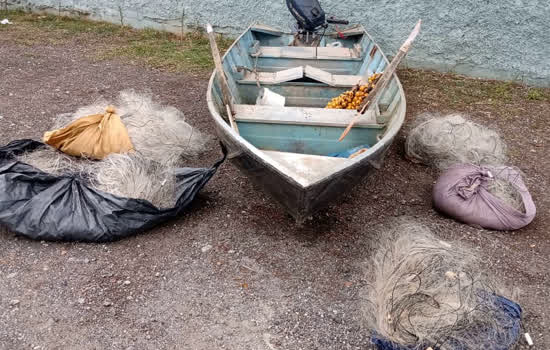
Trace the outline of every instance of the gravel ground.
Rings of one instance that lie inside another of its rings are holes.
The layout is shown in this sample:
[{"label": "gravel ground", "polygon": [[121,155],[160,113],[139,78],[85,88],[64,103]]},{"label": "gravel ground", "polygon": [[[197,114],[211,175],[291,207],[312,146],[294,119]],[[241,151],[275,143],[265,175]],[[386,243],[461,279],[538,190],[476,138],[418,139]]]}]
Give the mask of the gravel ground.
[{"label": "gravel ground", "polygon": [[[108,245],[38,242],[20,238],[0,226],[0,349],[370,349],[361,320],[361,296],[366,287],[364,262],[372,253],[376,227],[404,214],[428,225],[442,238],[460,241],[481,253],[487,269],[512,287],[520,287],[525,329],[534,337],[535,349],[550,349],[549,267],[550,243],[550,203],[545,194],[548,187],[548,120],[550,108],[549,101],[527,101],[523,90],[511,89],[508,104],[473,94],[467,104],[453,100],[455,91],[448,88],[455,83],[484,87],[501,84],[407,70],[401,72],[408,99],[408,122],[393,146],[383,169],[361,182],[354,191],[298,229],[292,219],[227,162],[198,198],[191,212],[148,233]],[[10,41],[9,32],[0,37],[0,135],[3,144],[18,138],[40,138],[58,113],[69,112],[102,96],[109,98],[126,88],[150,91],[164,103],[180,107],[191,123],[204,132],[213,132],[205,101],[207,77],[166,72],[116,60],[99,62],[89,59],[95,48],[85,42],[69,41],[59,44],[25,45]],[[431,207],[431,188],[437,172],[403,159],[404,138],[415,115],[427,111],[457,111],[470,113],[473,119],[498,129],[510,145],[513,164],[522,168],[538,207],[538,216],[530,226],[517,232],[491,232],[463,225],[439,216]],[[210,165],[221,155],[214,140],[199,164]]]}]

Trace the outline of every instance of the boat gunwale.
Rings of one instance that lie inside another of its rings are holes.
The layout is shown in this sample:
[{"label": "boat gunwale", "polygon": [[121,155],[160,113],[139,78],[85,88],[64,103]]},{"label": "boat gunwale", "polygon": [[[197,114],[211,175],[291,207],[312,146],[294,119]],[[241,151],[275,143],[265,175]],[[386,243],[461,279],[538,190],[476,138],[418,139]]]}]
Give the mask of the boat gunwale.
[{"label": "boat gunwale", "polygon": [[[241,151],[247,151],[254,156],[277,172],[277,173],[305,191],[326,181],[328,181],[344,173],[349,169],[367,163],[372,166],[371,160],[376,155],[391,145],[391,144],[404,124],[406,111],[406,97],[401,83],[395,72],[392,79],[395,79],[402,101],[398,110],[397,110],[388,124],[382,138],[372,147],[367,151],[360,155],[334,168],[330,174],[311,183],[305,184],[281,171],[279,163],[249,142],[240,135],[235,132],[223,118],[216,107],[212,94],[216,71],[214,70],[211,75],[208,86],[207,95],[207,104],[212,118],[218,127],[222,128],[224,133],[233,139],[233,140],[239,147]],[[261,23],[255,21],[235,40],[222,57],[222,62],[246,34],[252,30],[253,26]],[[380,52],[387,65],[390,63],[384,53],[376,42],[363,26],[360,24],[358,25]],[[283,32],[284,34],[291,35],[292,33]]]}]

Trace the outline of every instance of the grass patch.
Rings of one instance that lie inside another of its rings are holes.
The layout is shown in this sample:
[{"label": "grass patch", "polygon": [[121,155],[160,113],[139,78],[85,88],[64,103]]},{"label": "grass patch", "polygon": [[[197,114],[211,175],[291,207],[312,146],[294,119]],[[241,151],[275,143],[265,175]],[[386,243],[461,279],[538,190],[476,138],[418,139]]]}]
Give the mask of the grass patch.
[{"label": "grass patch", "polygon": [[489,93],[492,99],[497,100],[504,100],[502,101],[510,100],[512,94],[513,84],[510,82],[504,82],[502,83],[496,83]]},{"label": "grass patch", "polygon": [[544,93],[542,89],[532,88],[530,88],[527,93],[527,99],[529,100],[540,101],[548,99],[548,98]]},{"label": "grass patch", "polygon": [[125,30],[125,28],[117,25],[105,22],[98,22],[90,21],[85,19],[61,16],[57,16],[49,14],[43,15],[34,14],[21,11],[9,11],[6,13],[0,13],[2,17],[7,17],[17,26],[22,26],[26,27],[30,26],[48,32],[54,31],[58,33],[72,34],[90,33],[107,36],[115,35]]},{"label": "grass patch", "polygon": [[[202,33],[197,31],[185,34],[184,38],[169,33],[148,29],[141,31],[136,31],[128,37],[126,45],[119,46],[108,50],[104,53],[100,55],[99,59],[108,59],[118,57],[123,57],[144,62],[156,68],[162,68],[174,71],[197,70],[201,71],[213,69],[213,63],[210,50],[209,39]],[[220,50],[225,51],[233,41],[219,36],[218,43]]]},{"label": "grass patch", "polygon": [[87,33],[91,33],[104,36],[108,36],[117,35],[126,30],[128,28],[105,22],[97,22],[74,17],[58,16],[48,14],[46,15],[39,15],[21,12],[18,12],[14,19],[15,22],[28,24],[40,29],[47,31],[55,31],[73,35],[76,34]]},{"label": "grass patch", "polygon": [[47,15],[32,23],[39,28],[46,30],[52,30],[61,31],[67,34],[72,34],[70,35],[85,33],[92,33],[97,35],[109,37],[110,36],[117,35],[127,30],[128,28],[104,22],[94,22],[82,19],[49,15]]},{"label": "grass patch", "polygon": [[[102,50],[95,58],[101,60],[117,58],[139,63],[143,63],[156,68],[162,68],[173,71],[184,71],[205,72],[214,68],[208,39],[203,32],[196,30],[179,36],[171,33],[151,29],[137,30],[110,23],[91,21],[84,18],[78,18],[49,15],[40,15],[28,13],[21,11],[9,11],[1,16],[10,18],[14,25],[0,27],[4,31],[13,32],[12,39],[19,44],[28,46],[39,45],[45,43],[55,45],[66,43],[70,40],[91,41],[98,45]],[[217,43],[221,51],[225,51],[233,41],[220,35]]]},{"label": "grass patch", "polygon": [[498,108],[509,108],[513,106],[520,106],[531,101],[550,101],[550,89],[538,88],[532,88],[518,83],[479,79],[457,75],[426,71],[422,70],[402,68],[397,72],[403,83],[408,96],[421,96],[421,100],[414,101],[426,108],[452,110],[476,110],[481,106],[494,106]]}]

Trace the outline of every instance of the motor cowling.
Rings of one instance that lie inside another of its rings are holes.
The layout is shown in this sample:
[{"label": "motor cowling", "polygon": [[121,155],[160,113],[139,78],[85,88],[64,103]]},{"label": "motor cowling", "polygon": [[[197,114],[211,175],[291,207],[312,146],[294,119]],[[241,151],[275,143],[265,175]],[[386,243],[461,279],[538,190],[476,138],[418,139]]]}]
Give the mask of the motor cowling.
[{"label": "motor cowling", "polygon": [[287,5],[291,13],[295,18],[297,20],[300,27],[301,28],[309,32],[313,32],[321,27],[326,26],[326,16],[324,11],[321,7],[319,1],[315,0],[286,0]]}]

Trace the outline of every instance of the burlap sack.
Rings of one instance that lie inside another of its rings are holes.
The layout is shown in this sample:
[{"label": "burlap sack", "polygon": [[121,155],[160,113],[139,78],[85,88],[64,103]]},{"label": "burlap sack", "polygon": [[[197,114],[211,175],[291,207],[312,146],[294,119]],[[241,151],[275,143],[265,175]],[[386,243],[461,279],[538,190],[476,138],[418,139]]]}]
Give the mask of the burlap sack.
[{"label": "burlap sack", "polygon": [[115,108],[110,106],[106,108],[106,113],[87,116],[74,121],[62,129],[51,131],[45,133],[43,139],[45,143],[50,145],[69,155],[97,159],[102,159],[112,153],[126,153],[134,149],[126,128],[119,117],[115,112]]}]

